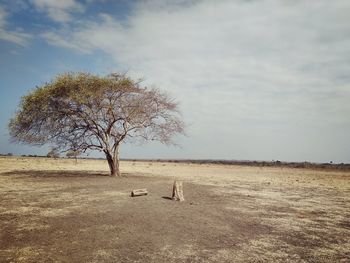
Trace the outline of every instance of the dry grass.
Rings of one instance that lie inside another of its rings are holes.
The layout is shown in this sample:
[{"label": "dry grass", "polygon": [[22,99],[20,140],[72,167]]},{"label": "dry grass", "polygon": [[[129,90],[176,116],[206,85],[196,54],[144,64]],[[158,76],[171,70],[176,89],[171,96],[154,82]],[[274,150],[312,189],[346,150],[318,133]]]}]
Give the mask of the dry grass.
[{"label": "dry grass", "polygon": [[[108,165],[102,160],[79,160],[77,165],[74,160],[59,160],[40,158],[0,158],[0,262],[350,262],[350,172],[343,172],[264,167],[245,167],[224,165],[136,162],[122,162],[122,172],[127,176],[119,179],[108,177]],[[176,203],[163,198],[169,196],[174,177],[184,181],[186,203]],[[150,195],[138,198],[129,198],[130,189],[148,187]]]}]

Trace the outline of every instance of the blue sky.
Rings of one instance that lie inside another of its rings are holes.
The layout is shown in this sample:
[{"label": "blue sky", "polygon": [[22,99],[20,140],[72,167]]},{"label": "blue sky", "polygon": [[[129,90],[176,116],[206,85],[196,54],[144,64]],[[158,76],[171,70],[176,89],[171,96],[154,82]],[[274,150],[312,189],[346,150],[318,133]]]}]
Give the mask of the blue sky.
[{"label": "blue sky", "polygon": [[154,85],[168,92],[179,101],[189,136],[176,139],[181,147],[168,147],[155,143],[136,145],[123,145],[121,156],[129,158],[178,158],[235,159],[334,162],[350,162],[350,0],[291,1],[263,0],[259,1],[229,0],[216,1],[152,0],[138,1],[78,0],[0,0],[0,72],[1,76],[0,149],[2,153],[11,152],[18,154],[47,154],[47,147],[40,148],[9,143],[7,122],[15,112],[21,96],[26,94],[37,85],[41,85],[59,73],[70,71],[87,71],[98,74],[107,74],[114,71],[125,72],[136,78],[143,77],[146,85]]}]

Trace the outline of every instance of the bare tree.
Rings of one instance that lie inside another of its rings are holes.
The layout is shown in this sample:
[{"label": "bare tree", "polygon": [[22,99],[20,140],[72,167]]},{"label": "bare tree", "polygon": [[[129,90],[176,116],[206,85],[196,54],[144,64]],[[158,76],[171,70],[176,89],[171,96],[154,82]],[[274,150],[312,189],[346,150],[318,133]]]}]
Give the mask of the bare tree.
[{"label": "bare tree", "polygon": [[41,145],[48,143],[53,144],[62,151],[75,151],[84,152],[88,150],[98,150],[104,152],[110,169],[111,176],[120,176],[119,161],[119,149],[122,142],[138,140],[156,140],[166,144],[172,144],[173,135],[184,133],[184,125],[178,110],[178,104],[165,93],[153,88],[142,87],[140,81],[136,81],[124,75],[114,74],[102,77],[86,73],[66,73],[56,77],[53,81],[37,88],[28,95],[23,97],[17,113],[10,121],[9,126],[10,134],[14,141],[30,144]]}]

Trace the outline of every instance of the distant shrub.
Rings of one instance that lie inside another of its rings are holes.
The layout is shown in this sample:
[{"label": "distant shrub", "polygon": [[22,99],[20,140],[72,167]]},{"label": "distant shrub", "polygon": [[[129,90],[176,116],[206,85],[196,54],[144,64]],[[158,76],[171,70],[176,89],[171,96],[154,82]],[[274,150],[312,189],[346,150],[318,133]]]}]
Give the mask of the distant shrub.
[{"label": "distant shrub", "polygon": [[54,148],[50,150],[47,155],[48,158],[56,158],[54,159],[59,158],[59,153],[57,149]]}]

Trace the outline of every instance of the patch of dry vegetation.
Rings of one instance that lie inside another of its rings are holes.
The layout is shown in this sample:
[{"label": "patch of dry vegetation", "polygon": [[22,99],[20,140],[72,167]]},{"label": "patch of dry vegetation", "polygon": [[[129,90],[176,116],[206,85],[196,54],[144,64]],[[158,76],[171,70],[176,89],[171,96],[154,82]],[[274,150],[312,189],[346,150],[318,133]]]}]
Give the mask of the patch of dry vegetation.
[{"label": "patch of dry vegetation", "polygon": [[[254,167],[208,164],[153,163],[147,162],[121,162],[124,178],[109,178],[107,164],[101,160],[78,160],[77,164],[72,160],[37,158],[13,158],[0,158],[0,262],[119,262],[321,262],[350,262],[350,172],[345,172],[265,167]],[[166,199],[171,193],[172,182],[175,177],[184,182],[186,203],[177,203]],[[150,195],[134,199],[129,196],[131,188],[148,188]]]}]

